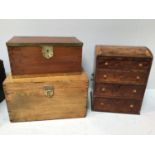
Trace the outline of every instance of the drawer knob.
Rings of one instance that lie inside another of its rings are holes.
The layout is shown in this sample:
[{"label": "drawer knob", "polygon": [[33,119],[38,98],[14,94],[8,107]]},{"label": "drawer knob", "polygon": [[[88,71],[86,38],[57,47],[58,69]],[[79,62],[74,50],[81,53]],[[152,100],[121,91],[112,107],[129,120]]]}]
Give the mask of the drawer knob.
[{"label": "drawer knob", "polygon": [[130,108],[133,108],[135,106],[132,104],[130,104]]},{"label": "drawer knob", "polygon": [[135,89],[134,88],[133,93],[137,93],[137,90]]},{"label": "drawer knob", "polygon": [[108,66],[108,62],[103,63],[106,65],[104,66]]},{"label": "drawer knob", "polygon": [[107,89],[103,88],[101,90],[102,92],[106,92],[104,91]]},{"label": "drawer knob", "polygon": [[99,104],[103,106],[105,104],[102,102]]},{"label": "drawer knob", "polygon": [[139,67],[142,67],[144,65],[141,63],[139,63]]},{"label": "drawer knob", "polygon": [[51,86],[44,86],[44,95],[50,98],[51,97],[54,95],[54,88]]},{"label": "drawer knob", "polygon": [[136,79],[139,80],[140,80],[140,76],[137,76]]},{"label": "drawer knob", "polygon": [[103,74],[104,79],[108,78],[107,77],[106,73],[104,76]]}]

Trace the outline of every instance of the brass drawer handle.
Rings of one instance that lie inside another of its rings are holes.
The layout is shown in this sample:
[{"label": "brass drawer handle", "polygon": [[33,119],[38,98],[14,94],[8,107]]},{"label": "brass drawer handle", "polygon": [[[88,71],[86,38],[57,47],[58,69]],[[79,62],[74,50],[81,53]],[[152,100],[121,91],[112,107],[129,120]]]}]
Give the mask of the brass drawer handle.
[{"label": "brass drawer handle", "polygon": [[136,79],[139,80],[140,80],[140,76],[137,76]]},{"label": "brass drawer handle", "polygon": [[105,62],[104,65],[107,66],[110,64],[107,62]]},{"label": "brass drawer handle", "polygon": [[43,46],[42,49],[42,53],[44,58],[49,59],[53,57],[54,56],[53,47],[51,46]]},{"label": "brass drawer handle", "polygon": [[135,106],[132,104],[130,104],[130,108],[133,108]]},{"label": "brass drawer handle", "polygon": [[134,88],[133,93],[137,93],[137,90],[135,89]]},{"label": "brass drawer handle", "polygon": [[105,104],[102,102],[99,104],[103,106]]},{"label": "brass drawer handle", "polygon": [[102,78],[107,79],[107,75],[106,74],[102,76],[104,77]]},{"label": "brass drawer handle", "polygon": [[54,88],[51,86],[44,86],[44,95],[50,98],[51,97],[54,95]]},{"label": "brass drawer handle", "polygon": [[139,63],[139,67],[142,67],[144,65],[141,63]]}]

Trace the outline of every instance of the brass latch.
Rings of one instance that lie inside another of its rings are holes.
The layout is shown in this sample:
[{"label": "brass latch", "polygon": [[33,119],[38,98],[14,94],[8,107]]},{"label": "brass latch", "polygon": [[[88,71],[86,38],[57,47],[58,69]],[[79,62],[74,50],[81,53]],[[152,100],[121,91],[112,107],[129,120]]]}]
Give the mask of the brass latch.
[{"label": "brass latch", "polygon": [[42,49],[42,53],[45,58],[48,59],[52,58],[54,56],[53,47],[51,46],[43,46]]},{"label": "brass latch", "polygon": [[54,94],[54,87],[52,86],[44,86],[44,95],[48,97],[52,97]]}]

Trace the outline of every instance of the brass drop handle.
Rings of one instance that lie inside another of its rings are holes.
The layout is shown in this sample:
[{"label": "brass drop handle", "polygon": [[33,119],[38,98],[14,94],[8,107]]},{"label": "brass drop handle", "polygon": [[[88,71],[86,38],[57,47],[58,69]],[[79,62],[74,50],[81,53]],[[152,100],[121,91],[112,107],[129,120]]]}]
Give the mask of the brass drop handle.
[{"label": "brass drop handle", "polygon": [[52,86],[44,86],[44,94],[45,96],[50,98],[51,97],[54,95],[54,87]]},{"label": "brass drop handle", "polygon": [[137,90],[135,89],[134,88],[133,93],[137,93]]},{"label": "brass drop handle", "polygon": [[42,49],[42,53],[44,58],[49,59],[53,57],[54,56],[53,47],[51,46],[43,46]]}]

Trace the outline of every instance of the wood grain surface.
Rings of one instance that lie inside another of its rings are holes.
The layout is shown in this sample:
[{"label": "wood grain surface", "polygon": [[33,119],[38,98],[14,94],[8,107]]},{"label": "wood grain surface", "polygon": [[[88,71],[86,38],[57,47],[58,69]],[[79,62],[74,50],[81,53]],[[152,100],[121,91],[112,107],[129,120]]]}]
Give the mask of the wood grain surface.
[{"label": "wood grain surface", "polygon": [[[29,121],[42,120],[53,119],[68,118],[72,118],[85,117],[87,109],[87,96],[88,82],[86,74],[84,72],[78,75],[74,75],[70,74],[62,76],[37,77],[33,78],[26,78],[14,79],[10,74],[4,82],[4,87],[6,98],[10,119],[12,122],[21,121]],[[52,97],[46,97],[44,88],[46,86],[50,86],[54,88],[54,93]]]},{"label": "wood grain surface", "polygon": [[150,50],[146,47],[123,46],[114,46],[96,45],[96,59],[94,81],[95,79],[94,86],[94,92],[93,97],[92,110],[98,111],[117,112],[136,114],[140,113],[141,106],[145,91],[152,63],[153,56]]}]

